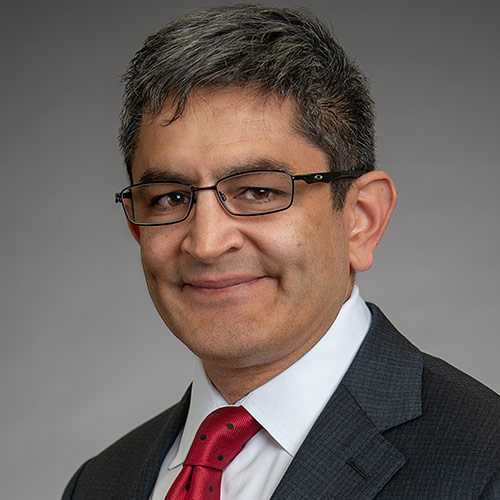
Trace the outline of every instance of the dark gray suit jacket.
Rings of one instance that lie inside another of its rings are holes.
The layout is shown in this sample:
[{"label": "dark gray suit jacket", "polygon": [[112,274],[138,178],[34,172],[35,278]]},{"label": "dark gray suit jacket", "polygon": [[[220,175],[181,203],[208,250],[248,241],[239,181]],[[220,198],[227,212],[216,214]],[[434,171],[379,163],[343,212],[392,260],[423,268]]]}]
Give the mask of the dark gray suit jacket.
[{"label": "dark gray suit jacket", "polygon": [[[390,323],[376,306],[370,305],[373,316],[372,325],[353,363],[296,455],[271,500],[313,500],[428,499],[437,500],[500,499],[500,397],[473,379],[443,361],[422,353],[405,339]],[[184,424],[189,404],[189,390],[179,403],[133,431],[81,467],[67,486],[62,500],[147,500],[155,483],[162,461]]]}]

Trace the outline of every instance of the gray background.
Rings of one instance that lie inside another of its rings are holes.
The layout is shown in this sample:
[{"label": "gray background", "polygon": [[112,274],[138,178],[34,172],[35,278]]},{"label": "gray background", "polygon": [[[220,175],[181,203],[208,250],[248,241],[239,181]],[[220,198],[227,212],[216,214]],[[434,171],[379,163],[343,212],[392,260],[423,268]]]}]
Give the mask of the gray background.
[{"label": "gray background", "polygon": [[[1,499],[57,499],[76,466],[133,427],[170,405],[180,396],[190,380],[192,360],[184,348],[168,334],[149,301],[139,265],[138,247],[128,233],[122,212],[113,202],[113,192],[127,184],[116,142],[117,120],[121,99],[120,74],[145,37],[182,11],[219,3],[190,0],[177,7],[165,1],[77,1],[27,2],[3,3],[1,23],[1,201],[0,495]],[[322,18],[331,23],[338,38],[370,76],[378,113],[378,166],[393,175],[401,200],[377,254],[374,268],[359,278],[364,298],[378,303],[397,325],[418,347],[441,356],[500,392],[497,321],[500,294],[499,241],[499,58],[498,1],[433,1],[315,0],[308,5]]]}]

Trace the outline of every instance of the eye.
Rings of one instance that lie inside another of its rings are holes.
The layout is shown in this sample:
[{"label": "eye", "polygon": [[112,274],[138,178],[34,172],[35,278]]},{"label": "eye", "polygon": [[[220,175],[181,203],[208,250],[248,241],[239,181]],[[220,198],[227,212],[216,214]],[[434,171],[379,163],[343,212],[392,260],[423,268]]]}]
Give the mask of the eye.
[{"label": "eye", "polygon": [[151,201],[151,206],[156,208],[165,209],[178,207],[189,203],[190,199],[190,193],[186,193],[179,191],[175,191],[166,193],[159,196],[155,196]]},{"label": "eye", "polygon": [[232,213],[239,214],[255,214],[265,212],[275,211],[287,206],[290,202],[293,190],[293,186],[290,175],[286,172],[272,171],[267,171],[263,172],[258,171],[239,174],[229,177],[221,181],[218,186],[219,193],[224,202]]},{"label": "eye", "polygon": [[278,198],[287,195],[282,191],[277,189],[262,187],[247,187],[239,189],[239,194],[234,197],[243,201],[248,202],[267,202],[275,200]]},{"label": "eye", "polygon": [[270,198],[274,194],[274,191],[268,188],[247,188],[243,193],[243,197],[250,200],[257,200],[262,201]]}]

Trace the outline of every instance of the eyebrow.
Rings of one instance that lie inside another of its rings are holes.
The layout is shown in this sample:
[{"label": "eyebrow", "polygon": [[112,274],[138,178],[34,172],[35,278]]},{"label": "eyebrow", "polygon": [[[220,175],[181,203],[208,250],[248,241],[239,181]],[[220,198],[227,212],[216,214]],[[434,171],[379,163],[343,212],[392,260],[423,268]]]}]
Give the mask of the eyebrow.
[{"label": "eyebrow", "polygon": [[[291,166],[286,163],[267,158],[258,158],[254,160],[230,166],[216,170],[216,179],[219,180],[225,177],[241,173],[263,170],[268,170],[289,171]],[[181,172],[174,172],[167,168],[152,168],[146,170],[140,178],[138,183],[165,182],[173,182],[194,185],[193,179]]]}]

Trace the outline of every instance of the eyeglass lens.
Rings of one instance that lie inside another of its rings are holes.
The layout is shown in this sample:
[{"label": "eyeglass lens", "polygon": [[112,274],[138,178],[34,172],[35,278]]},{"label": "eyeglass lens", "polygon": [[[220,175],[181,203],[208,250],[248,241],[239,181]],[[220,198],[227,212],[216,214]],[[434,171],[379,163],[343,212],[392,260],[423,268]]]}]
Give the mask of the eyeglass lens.
[{"label": "eyeglass lens", "polygon": [[[231,176],[220,181],[215,185],[219,199],[228,211],[234,215],[256,215],[270,213],[288,208],[291,202],[293,193],[293,180],[287,172],[270,171],[268,172],[252,172]],[[161,224],[177,222],[184,219],[188,214],[192,204],[193,192],[189,186],[176,183],[151,183],[128,188],[122,195],[123,203],[128,216],[133,222],[141,224]]]}]

